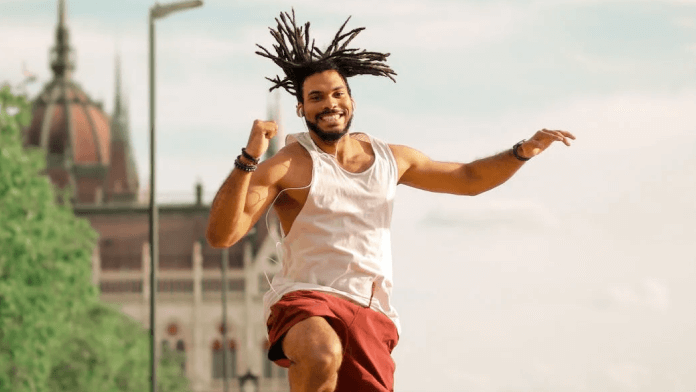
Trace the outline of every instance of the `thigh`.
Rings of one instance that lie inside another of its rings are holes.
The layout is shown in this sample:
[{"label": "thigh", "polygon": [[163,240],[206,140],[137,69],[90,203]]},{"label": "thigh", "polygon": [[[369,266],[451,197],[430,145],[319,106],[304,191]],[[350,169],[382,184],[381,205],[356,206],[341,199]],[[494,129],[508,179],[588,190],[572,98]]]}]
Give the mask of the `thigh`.
[{"label": "thigh", "polygon": [[351,392],[355,391],[368,392],[393,392],[395,365],[391,353],[398,341],[398,335],[394,323],[386,316],[371,309],[367,308],[360,310],[357,316],[350,326],[348,333],[349,339],[338,378],[338,383],[335,392]]},{"label": "thigh", "polygon": [[[329,334],[323,321],[328,321],[329,325],[333,327],[338,334],[342,343],[344,342],[345,329],[336,312],[330,305],[330,301],[335,298],[321,293],[309,291],[297,291],[288,293],[279,301],[270,308],[270,313],[267,323],[268,333],[270,346],[268,356],[270,360],[283,367],[290,367],[290,362],[283,349],[283,342],[290,329],[308,319],[314,317],[321,318],[325,320],[315,319],[298,327],[293,334],[298,337],[310,333],[315,333],[326,338],[325,334]],[[300,342],[293,342],[292,346],[298,346]],[[296,339],[291,336],[291,340]]]},{"label": "thigh", "polygon": [[329,323],[324,317],[312,316],[292,326],[282,340],[282,348],[287,358],[294,362],[309,356],[324,355],[336,355],[342,353],[342,346],[338,335]]}]

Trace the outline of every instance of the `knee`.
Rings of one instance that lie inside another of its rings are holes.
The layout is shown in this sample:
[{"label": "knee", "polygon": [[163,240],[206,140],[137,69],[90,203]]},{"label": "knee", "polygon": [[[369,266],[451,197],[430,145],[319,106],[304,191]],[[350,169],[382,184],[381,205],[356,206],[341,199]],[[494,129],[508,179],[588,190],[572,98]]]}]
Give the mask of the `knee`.
[{"label": "knee", "polygon": [[332,373],[338,371],[341,364],[343,355],[342,348],[340,341],[336,339],[315,344],[302,354],[305,356],[299,360],[314,372],[325,372]]},{"label": "knee", "polygon": [[284,339],[283,344],[283,349],[288,358],[296,365],[310,372],[334,372],[338,370],[342,361],[343,351],[341,343],[338,336],[325,319],[318,317],[313,317],[293,326]]}]

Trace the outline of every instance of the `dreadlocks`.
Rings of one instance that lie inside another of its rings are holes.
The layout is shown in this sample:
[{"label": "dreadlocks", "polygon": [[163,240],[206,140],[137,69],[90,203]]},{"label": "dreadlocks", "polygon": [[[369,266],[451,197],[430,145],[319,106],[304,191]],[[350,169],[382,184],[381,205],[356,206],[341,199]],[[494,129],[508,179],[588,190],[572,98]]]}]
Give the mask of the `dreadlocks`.
[{"label": "dreadlocks", "polygon": [[369,52],[355,48],[345,48],[365,28],[361,27],[342,34],[345,27],[350,18],[345,21],[325,51],[315,47],[314,40],[310,41],[309,33],[310,23],[308,22],[303,26],[298,27],[295,20],[294,8],[291,15],[286,12],[281,12],[280,19],[276,18],[277,26],[276,30],[269,28],[271,34],[275,39],[277,43],[274,47],[276,55],[271,54],[267,49],[257,44],[259,48],[263,50],[255,53],[273,60],[283,70],[285,77],[265,78],[275,84],[269,91],[281,87],[297,97],[298,101],[302,102],[302,85],[305,79],[315,73],[331,69],[336,70],[345,79],[352,76],[368,74],[379,76],[385,76],[396,82],[392,75],[397,75],[385,62],[390,53]]}]

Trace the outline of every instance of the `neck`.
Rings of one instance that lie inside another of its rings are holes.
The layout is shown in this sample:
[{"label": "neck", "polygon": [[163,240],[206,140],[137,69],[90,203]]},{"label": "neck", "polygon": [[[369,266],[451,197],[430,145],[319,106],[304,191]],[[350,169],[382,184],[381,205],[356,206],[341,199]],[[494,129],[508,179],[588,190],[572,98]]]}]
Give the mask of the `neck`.
[{"label": "neck", "polygon": [[310,136],[319,149],[326,153],[334,156],[337,160],[341,161],[345,157],[350,156],[350,152],[353,148],[353,141],[349,135],[349,134],[344,135],[342,138],[334,142],[327,142],[323,140],[314,132],[309,131]]}]

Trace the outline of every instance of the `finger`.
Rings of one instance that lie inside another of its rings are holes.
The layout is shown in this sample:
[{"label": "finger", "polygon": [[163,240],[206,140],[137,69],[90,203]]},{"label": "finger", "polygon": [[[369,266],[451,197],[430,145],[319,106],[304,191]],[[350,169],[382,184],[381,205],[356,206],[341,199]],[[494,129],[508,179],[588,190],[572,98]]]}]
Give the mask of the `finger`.
[{"label": "finger", "polygon": [[269,124],[268,137],[271,138],[275,136],[277,134],[278,130],[278,126],[276,122],[274,121]]},{"label": "finger", "polygon": [[573,135],[569,132],[561,130],[559,130],[555,131],[556,134],[561,136],[562,137],[562,141],[565,145],[569,146],[571,145],[569,139],[568,141],[569,138],[574,140],[575,139],[574,135]]},{"label": "finger", "polygon": [[554,130],[542,129],[542,130],[538,132],[542,137],[550,138],[551,139],[557,141],[562,141],[564,137],[563,136],[563,135],[559,133],[559,131]]},{"label": "finger", "polygon": [[562,135],[571,139],[575,140],[576,138],[573,134],[567,131],[563,130],[550,130],[544,129],[541,131],[552,132]]},{"label": "finger", "polygon": [[576,138],[573,134],[567,131],[562,131],[562,130],[558,132],[560,132],[566,137],[567,137],[571,139],[575,140]]},{"label": "finger", "polygon": [[565,145],[570,146],[570,143],[566,137],[568,137],[574,139],[576,138],[573,135],[566,131],[560,130],[551,130],[543,129],[542,131],[544,134],[549,136],[556,141],[562,141]]}]

